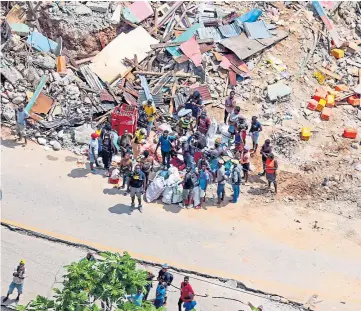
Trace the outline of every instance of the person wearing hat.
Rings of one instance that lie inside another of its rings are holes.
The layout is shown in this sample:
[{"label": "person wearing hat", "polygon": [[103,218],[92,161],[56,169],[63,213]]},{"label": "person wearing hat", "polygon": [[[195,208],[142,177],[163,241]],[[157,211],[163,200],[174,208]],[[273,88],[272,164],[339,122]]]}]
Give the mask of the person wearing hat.
[{"label": "person wearing hat", "polygon": [[92,173],[95,173],[94,162],[96,166],[96,167],[100,167],[97,160],[98,156],[99,144],[99,139],[98,141],[99,135],[96,133],[92,133],[91,136],[91,141],[90,139],[88,154],[90,162],[90,169]]},{"label": "person wearing hat", "polygon": [[199,120],[198,118],[197,127],[197,131],[198,131],[203,134],[206,135],[208,131],[211,124],[211,120],[210,119],[207,115],[207,113],[204,109],[204,111],[202,111]]},{"label": "person wearing hat", "polygon": [[[173,280],[173,275],[169,272],[168,271],[168,266],[165,262],[165,264],[163,264],[161,270],[159,271],[157,279],[159,282],[158,286],[161,285],[165,286],[165,288],[166,288],[171,285],[171,284]],[[164,304],[166,304],[167,300],[167,296],[165,291],[164,300]]]},{"label": "person wearing hat", "polygon": [[241,153],[240,163],[242,164],[243,172],[244,176],[242,177],[245,179],[245,183],[249,182],[248,181],[249,172],[250,168],[250,156],[249,147],[247,146],[246,145]]},{"label": "person wearing hat", "polygon": [[18,297],[17,295],[16,301],[19,301],[20,297],[20,296],[23,292],[23,287],[25,276],[25,261],[22,259],[19,264],[15,268],[13,274],[13,280],[10,285],[9,288],[7,295],[3,300],[3,302],[7,301],[14,290],[16,288],[18,292]]},{"label": "person wearing hat", "polygon": [[272,183],[274,184],[275,192],[276,193],[277,193],[277,189],[276,172],[278,168],[278,163],[276,159],[275,158],[273,153],[270,153],[267,159],[265,164],[266,178],[268,182],[268,188],[270,189]]},{"label": "person wearing hat", "polygon": [[194,92],[188,99],[185,104],[185,109],[191,109],[192,111],[192,117],[198,119],[199,116],[203,105],[201,94],[200,95],[199,91],[194,91]]},{"label": "person wearing hat", "polygon": [[180,289],[181,295],[180,299],[179,297],[178,306],[178,310],[181,311],[182,305],[184,303],[192,301],[192,297],[193,298],[195,294],[193,289],[189,282],[189,277],[185,275],[183,283],[182,281],[181,284]]},{"label": "person wearing hat", "polygon": [[175,140],[176,140],[176,136],[169,136],[169,131],[167,130],[165,130],[161,136],[159,138],[158,143],[155,150],[155,155],[157,155],[157,151],[159,146],[161,146],[162,161],[162,165],[165,167],[167,165],[168,170],[170,166],[170,154],[172,149],[172,145],[171,142]]},{"label": "person wearing hat", "polygon": [[149,137],[153,124],[156,113],[156,108],[154,104],[153,99],[149,99],[146,101],[144,101],[142,105],[145,113],[146,113],[147,117],[148,124],[147,125],[147,136]]},{"label": "person wearing hat", "polygon": [[225,193],[225,186],[226,176],[225,171],[224,162],[221,158],[218,162],[218,168],[216,171],[217,191],[217,195],[218,201],[217,203],[219,206],[224,199]]},{"label": "person wearing hat", "polygon": [[263,170],[263,172],[258,174],[260,176],[264,176],[266,173],[265,169],[266,165],[266,161],[268,157],[272,152],[272,148],[270,139],[266,139],[265,142],[261,148],[261,150],[260,152],[262,156]]},{"label": "person wearing hat", "polygon": [[241,174],[238,165],[239,167],[239,161],[234,159],[231,161],[233,165],[230,177],[230,179],[233,191],[233,196],[232,200],[229,201],[232,203],[237,203],[239,197],[240,191],[241,178]]},{"label": "person wearing hat", "polygon": [[18,140],[19,142],[23,137],[24,139],[24,147],[27,143],[26,130],[26,121],[29,117],[29,114],[25,111],[23,103],[22,105],[21,103],[15,111],[16,125],[16,130],[18,137],[17,141]]}]

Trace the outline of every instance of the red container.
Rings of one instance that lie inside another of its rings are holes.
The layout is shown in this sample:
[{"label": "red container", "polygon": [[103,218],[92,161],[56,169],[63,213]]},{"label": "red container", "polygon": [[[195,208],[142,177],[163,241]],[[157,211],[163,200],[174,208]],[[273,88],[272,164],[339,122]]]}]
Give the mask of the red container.
[{"label": "red container", "polygon": [[135,107],[124,104],[120,107],[116,107],[113,112],[111,116],[111,121],[112,129],[116,130],[118,135],[122,135],[127,129],[129,133],[130,133],[134,134],[137,128],[138,114],[138,109]]},{"label": "red container", "polygon": [[357,130],[355,129],[344,129],[343,137],[346,138],[355,139],[357,135]]},{"label": "red container", "polygon": [[112,184],[118,184],[119,182],[119,178],[113,179],[114,178],[109,178],[109,183]]}]

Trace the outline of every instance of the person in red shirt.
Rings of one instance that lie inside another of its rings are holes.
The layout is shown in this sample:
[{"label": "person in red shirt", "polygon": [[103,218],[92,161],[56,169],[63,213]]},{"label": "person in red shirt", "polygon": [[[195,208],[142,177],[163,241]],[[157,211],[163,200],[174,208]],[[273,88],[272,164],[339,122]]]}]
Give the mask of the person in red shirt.
[{"label": "person in red shirt", "polygon": [[206,135],[211,124],[211,120],[210,119],[207,115],[207,112],[205,111],[203,111],[197,122],[197,131],[201,132],[202,134]]},{"label": "person in red shirt", "polygon": [[182,311],[182,306],[183,302],[187,302],[192,301],[192,297],[195,295],[192,287],[189,283],[189,277],[185,275],[184,280],[181,284],[181,296],[178,302],[179,311]]}]

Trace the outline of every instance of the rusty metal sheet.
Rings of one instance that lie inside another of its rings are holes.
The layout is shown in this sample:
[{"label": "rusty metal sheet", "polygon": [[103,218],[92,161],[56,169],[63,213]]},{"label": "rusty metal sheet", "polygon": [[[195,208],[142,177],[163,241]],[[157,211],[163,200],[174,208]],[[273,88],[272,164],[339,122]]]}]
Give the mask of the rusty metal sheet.
[{"label": "rusty metal sheet", "polygon": [[214,39],[215,42],[218,42],[222,40],[223,38],[221,34],[216,27],[202,27],[197,29],[197,33],[199,38],[202,39]]},{"label": "rusty metal sheet", "polygon": [[100,93],[100,100],[101,102],[106,101],[111,102],[115,102],[115,99],[113,97],[107,90],[103,89]]},{"label": "rusty metal sheet", "polygon": [[123,95],[124,98],[127,103],[132,106],[137,106],[137,101],[135,97],[129,93],[128,92],[124,92]]},{"label": "rusty metal sheet", "polygon": [[89,86],[95,90],[100,90],[104,89],[104,88],[99,79],[97,75],[90,69],[88,65],[83,65],[79,67],[79,68]]},{"label": "rusty metal sheet", "polygon": [[202,85],[204,86],[192,87],[191,86],[192,92],[197,91],[201,94],[203,102],[206,103],[207,103],[213,100],[212,99],[209,89],[207,85]]},{"label": "rusty metal sheet", "polygon": [[35,103],[32,107],[30,111],[30,113],[38,113],[47,114],[51,108],[53,104],[54,100],[48,96],[41,92],[37,98]]},{"label": "rusty metal sheet", "polygon": [[159,93],[164,85],[172,78],[172,71],[169,71],[163,75],[153,88],[151,92],[153,96]]},{"label": "rusty metal sheet", "polygon": [[229,84],[233,86],[236,86],[237,84],[236,78],[236,74],[233,70],[229,70],[228,74],[229,76]]}]

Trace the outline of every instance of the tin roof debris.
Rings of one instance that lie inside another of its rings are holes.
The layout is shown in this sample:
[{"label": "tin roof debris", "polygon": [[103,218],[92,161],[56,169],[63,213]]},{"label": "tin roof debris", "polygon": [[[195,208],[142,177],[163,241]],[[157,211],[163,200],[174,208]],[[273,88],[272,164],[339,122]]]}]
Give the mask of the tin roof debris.
[{"label": "tin roof debris", "polygon": [[146,19],[154,14],[153,10],[149,2],[145,1],[136,1],[131,4],[123,9],[123,17],[133,23],[139,23]]},{"label": "tin roof debris", "polygon": [[245,31],[249,39],[263,39],[272,37],[271,33],[269,32],[267,27],[264,21],[257,21],[255,22],[250,22],[252,23],[247,22],[243,23]]}]

